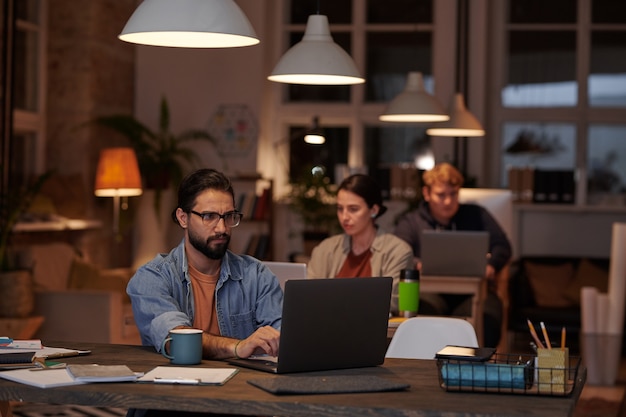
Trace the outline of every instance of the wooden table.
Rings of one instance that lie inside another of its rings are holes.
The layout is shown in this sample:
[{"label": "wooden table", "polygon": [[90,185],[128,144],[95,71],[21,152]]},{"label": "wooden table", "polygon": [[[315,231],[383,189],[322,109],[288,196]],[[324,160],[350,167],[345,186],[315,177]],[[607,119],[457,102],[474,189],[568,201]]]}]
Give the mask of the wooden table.
[{"label": "wooden table", "polygon": [[[319,375],[374,375],[411,384],[411,388],[406,391],[385,393],[276,396],[248,384],[247,379],[276,378],[271,374],[243,369],[223,386],[201,386],[124,383],[90,384],[41,389],[0,379],[0,412],[5,417],[11,412],[7,401],[18,401],[130,408],[165,409],[183,411],[198,411],[231,414],[304,417],[315,416],[366,416],[377,417],[414,416],[463,416],[548,417],[571,416],[585,381],[586,370],[581,368],[576,388],[570,397],[557,397],[498,394],[446,392],[439,387],[436,362],[431,360],[387,359],[384,366],[313,373]],[[50,346],[93,350],[91,355],[65,359],[69,363],[126,364],[135,371],[147,371],[158,365],[166,365],[168,361],[151,348],[136,346],[97,344],[65,344],[49,342]],[[218,361],[203,361],[202,367],[227,367],[227,363]],[[279,376],[296,378],[300,375],[312,375],[312,373]]]},{"label": "wooden table", "polygon": [[[473,326],[476,332],[479,345],[483,345],[483,315],[484,305],[487,295],[487,280],[483,277],[453,276],[421,276],[420,281],[420,293],[433,293],[438,294],[442,293],[455,294],[466,294],[472,296],[472,307],[471,314],[467,319]],[[388,335],[389,339],[394,335],[397,323],[390,324]]]}]

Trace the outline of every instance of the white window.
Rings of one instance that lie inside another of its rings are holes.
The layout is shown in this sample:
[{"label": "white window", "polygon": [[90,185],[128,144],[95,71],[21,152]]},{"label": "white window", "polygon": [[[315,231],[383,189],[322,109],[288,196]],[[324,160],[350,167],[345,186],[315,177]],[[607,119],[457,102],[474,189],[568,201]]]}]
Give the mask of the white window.
[{"label": "white window", "polygon": [[495,30],[494,47],[491,51],[494,77],[490,88],[494,93],[490,131],[500,134],[500,158],[494,158],[494,164],[499,163],[500,185],[507,186],[507,168],[524,166],[555,170],[569,170],[578,172],[577,199],[578,204],[604,204],[623,205],[626,195],[626,145],[624,138],[626,114],[626,2],[618,0],[556,0],[548,3],[528,0],[511,0],[504,2],[494,2]]}]

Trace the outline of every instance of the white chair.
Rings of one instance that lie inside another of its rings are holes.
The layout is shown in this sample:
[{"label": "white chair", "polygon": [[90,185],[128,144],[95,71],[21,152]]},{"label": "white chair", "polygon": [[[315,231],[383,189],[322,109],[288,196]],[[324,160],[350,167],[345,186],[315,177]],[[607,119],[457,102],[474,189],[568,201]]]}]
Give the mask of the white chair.
[{"label": "white chair", "polygon": [[466,320],[448,317],[414,317],[401,323],[393,336],[385,356],[391,358],[426,359],[433,359],[437,351],[448,345],[455,345],[473,347],[478,347],[477,337],[473,326]]},{"label": "white chair", "polygon": [[263,261],[263,262],[274,274],[278,279],[281,287],[284,292],[285,282],[289,279],[306,279],[306,264],[302,263],[283,262]]}]

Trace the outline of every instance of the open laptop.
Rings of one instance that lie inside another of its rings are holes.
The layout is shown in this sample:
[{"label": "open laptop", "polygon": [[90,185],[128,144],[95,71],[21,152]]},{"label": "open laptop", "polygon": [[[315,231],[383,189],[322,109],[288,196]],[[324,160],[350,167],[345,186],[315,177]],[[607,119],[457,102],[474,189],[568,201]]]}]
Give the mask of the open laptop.
[{"label": "open laptop", "polygon": [[306,263],[283,262],[267,261],[263,261],[264,265],[268,267],[272,272],[277,277],[281,287],[284,291],[285,286],[285,282],[290,279],[306,279]]},{"label": "open laptop", "polygon": [[387,332],[392,284],[392,277],[375,277],[371,278],[289,280],[285,285],[279,357],[262,356],[245,359],[228,359],[229,364],[280,374],[285,373],[352,368],[375,366],[383,363],[387,346]]},{"label": "open laptop", "polygon": [[429,276],[484,276],[487,263],[487,256],[489,248],[489,234],[485,231],[459,231],[423,230],[421,236],[421,249],[422,275]]}]

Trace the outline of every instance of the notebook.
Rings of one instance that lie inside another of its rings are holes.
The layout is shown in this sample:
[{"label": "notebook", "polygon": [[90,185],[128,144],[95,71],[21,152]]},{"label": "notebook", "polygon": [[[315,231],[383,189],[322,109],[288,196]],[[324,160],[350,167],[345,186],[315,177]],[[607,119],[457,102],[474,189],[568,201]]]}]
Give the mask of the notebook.
[{"label": "notebook", "polygon": [[0,371],[5,370],[27,368],[34,368],[38,366],[35,362],[36,351],[25,351],[15,352],[3,351],[0,355]]},{"label": "notebook", "polygon": [[487,263],[487,256],[489,245],[489,236],[487,231],[457,231],[423,230],[421,236],[421,252],[422,274],[428,276],[484,276]]},{"label": "notebook", "polygon": [[279,374],[285,373],[366,367],[383,364],[387,345],[387,332],[392,284],[392,277],[371,277],[373,278],[288,280],[285,285],[279,357],[262,356],[253,358],[227,360],[231,364]]},{"label": "notebook", "polygon": [[281,262],[267,261],[262,262],[269,268],[272,272],[277,277],[281,287],[284,291],[285,282],[289,279],[306,279],[306,264],[304,263]]}]

